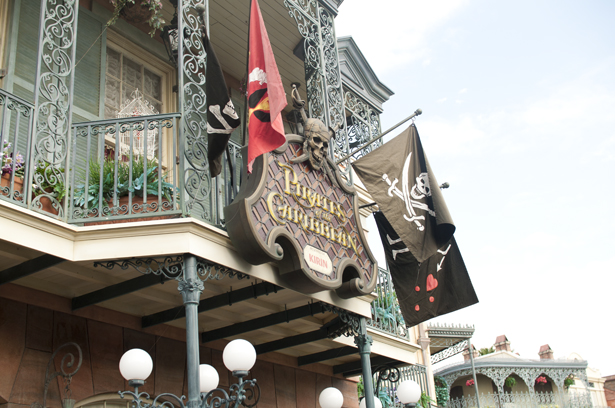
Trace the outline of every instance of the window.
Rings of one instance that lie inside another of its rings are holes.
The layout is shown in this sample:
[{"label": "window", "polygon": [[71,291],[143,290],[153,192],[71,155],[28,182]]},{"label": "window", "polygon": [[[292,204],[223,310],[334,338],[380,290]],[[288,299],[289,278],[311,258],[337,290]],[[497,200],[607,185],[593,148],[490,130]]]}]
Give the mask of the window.
[{"label": "window", "polygon": [[112,31],[108,31],[107,39],[105,81],[105,104],[104,115],[105,119],[116,118],[119,111],[124,104],[132,99],[132,95],[137,88],[144,96],[146,101],[159,113],[175,112],[175,100],[176,94],[172,92],[172,86],[175,82],[175,68],[150,53],[144,48],[134,44]]},{"label": "window", "polygon": [[116,118],[119,111],[130,101],[135,98],[135,91],[139,91],[144,95],[144,99],[152,106],[156,113],[161,113],[163,105],[162,98],[162,77],[145,67],[145,65],[131,58],[127,53],[120,51],[108,46],[106,56],[106,75],[105,98],[105,119]]},{"label": "window", "polygon": [[[150,53],[144,48],[131,43],[117,34],[110,31],[107,38],[105,72],[104,119],[111,119],[174,112],[176,104],[175,100],[176,94],[172,92],[172,84],[174,83],[175,69],[171,66]],[[147,131],[136,131],[131,137],[129,132],[120,133],[120,153],[124,156],[128,156],[130,142],[128,138],[133,137],[133,150],[139,154],[143,153],[145,143],[143,139],[147,139],[147,157],[151,159],[155,157],[160,137],[158,129]],[[167,166],[168,152],[172,151],[171,137],[165,136],[166,130],[162,129],[162,136],[163,164]],[[113,150],[116,144],[113,136],[107,136],[107,145]]]}]

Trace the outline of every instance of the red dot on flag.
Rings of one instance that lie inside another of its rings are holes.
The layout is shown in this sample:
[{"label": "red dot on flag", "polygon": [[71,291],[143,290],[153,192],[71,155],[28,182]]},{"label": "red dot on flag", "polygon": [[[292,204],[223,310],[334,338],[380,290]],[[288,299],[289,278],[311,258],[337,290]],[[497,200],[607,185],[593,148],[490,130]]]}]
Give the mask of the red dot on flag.
[{"label": "red dot on flag", "polygon": [[415,291],[419,292],[420,291],[420,287],[418,286],[416,286],[415,289]]},{"label": "red dot on flag", "polygon": [[429,296],[429,301],[432,302],[434,302],[434,298],[432,295],[430,298]]},{"label": "red dot on flag", "polygon": [[415,311],[417,311],[417,313],[420,309],[419,305],[416,305],[415,307]]}]

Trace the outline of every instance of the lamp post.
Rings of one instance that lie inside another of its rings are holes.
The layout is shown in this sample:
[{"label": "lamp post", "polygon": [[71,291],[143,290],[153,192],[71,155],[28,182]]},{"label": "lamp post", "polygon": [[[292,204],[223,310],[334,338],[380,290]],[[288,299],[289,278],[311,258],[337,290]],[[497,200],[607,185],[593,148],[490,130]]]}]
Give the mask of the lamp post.
[{"label": "lamp post", "polygon": [[322,408],[341,408],[343,404],[343,396],[341,392],[337,388],[333,387],[328,387],[321,392],[319,396],[319,403]]},{"label": "lamp post", "polygon": [[[382,408],[382,404],[380,400],[380,399],[376,396],[373,397],[374,401],[374,407],[377,408]],[[360,408],[366,408],[366,398],[362,398],[360,404]]]},{"label": "lamp post", "polygon": [[411,408],[415,407],[417,403],[421,396],[421,389],[418,383],[412,380],[407,380],[400,383],[397,388],[397,397],[403,405],[407,408]]},{"label": "lamp post", "polygon": [[178,53],[178,47],[179,35],[178,26],[177,5],[177,0],[170,0],[175,10],[174,15],[169,25],[163,27],[161,36],[162,38],[169,57],[169,60],[174,66],[177,65]]},{"label": "lamp post", "polygon": [[[255,379],[249,380],[243,379],[248,375],[256,360],[256,353],[252,344],[245,340],[238,339],[230,342],[225,348],[223,354],[223,360],[226,367],[238,380],[237,384],[232,384],[229,388],[231,392],[218,388],[219,376],[215,368],[210,365],[204,364],[199,365],[199,382],[200,400],[197,408],[238,408],[241,404],[245,407],[255,407],[260,397],[260,388]],[[121,375],[128,381],[130,387],[134,387],[134,391],[120,391],[119,395],[123,398],[127,396],[132,397],[135,408],[153,408],[159,405],[171,406],[169,402],[163,400],[174,399],[181,408],[186,408],[184,402],[185,396],[179,397],[170,393],[162,393],[155,397],[151,403],[147,403],[143,399],[150,399],[149,393],[139,392],[139,387],[143,386],[153,370],[153,363],[151,357],[146,351],[139,349],[131,349],[122,356],[119,366]],[[341,406],[325,408],[340,408]]]}]

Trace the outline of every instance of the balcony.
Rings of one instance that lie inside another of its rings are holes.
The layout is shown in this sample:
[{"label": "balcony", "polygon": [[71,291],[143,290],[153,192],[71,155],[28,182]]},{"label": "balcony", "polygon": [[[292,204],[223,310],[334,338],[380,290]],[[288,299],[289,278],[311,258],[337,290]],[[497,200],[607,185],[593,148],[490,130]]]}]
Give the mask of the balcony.
[{"label": "balcony", "polygon": [[[67,142],[71,152],[65,158],[55,159],[50,149],[43,155],[33,150],[31,137],[33,105],[0,89],[0,106],[2,110],[0,121],[3,150],[3,171],[0,198],[42,214],[74,224],[92,225],[92,223],[125,222],[129,220],[170,218],[190,215],[190,209],[186,210],[186,197],[198,197],[200,204],[198,213],[213,224],[222,226],[221,209],[232,201],[237,191],[237,173],[232,179],[226,156],[223,160],[224,169],[222,175],[213,181],[209,178],[202,179],[195,176],[194,165],[179,152],[178,133],[178,122],[181,118],[178,113],[86,122],[73,124]],[[240,146],[230,141],[229,146],[234,168],[241,168]]]}]

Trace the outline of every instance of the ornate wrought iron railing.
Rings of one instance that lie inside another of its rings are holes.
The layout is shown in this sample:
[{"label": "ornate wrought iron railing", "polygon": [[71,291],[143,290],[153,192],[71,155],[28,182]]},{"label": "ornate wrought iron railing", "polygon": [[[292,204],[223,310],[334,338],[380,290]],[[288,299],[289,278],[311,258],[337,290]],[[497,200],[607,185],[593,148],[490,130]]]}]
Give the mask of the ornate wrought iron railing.
[{"label": "ornate wrought iron railing", "polygon": [[[396,396],[397,385],[406,380],[413,380],[418,383],[422,391],[429,395],[429,383],[428,383],[426,367],[422,365],[417,364],[396,369],[400,374],[398,377],[394,369],[388,371],[387,376],[380,378],[380,382],[378,385],[378,396],[382,403],[384,408],[400,408],[403,406]],[[378,375],[377,372],[374,376],[374,383],[378,383]]]},{"label": "ornate wrought iron railing", "polygon": [[[591,396],[587,393],[578,394],[568,393],[559,393],[547,392],[545,393],[518,393],[480,394],[478,400],[481,407],[514,408],[592,408]],[[446,408],[470,408],[477,407],[477,399],[475,395],[456,398],[451,398],[447,403]]]},{"label": "ornate wrought iron railing", "polygon": [[23,181],[29,179],[31,140],[29,136],[32,132],[34,111],[34,105],[20,98],[0,89],[0,143],[2,158],[2,176],[0,190],[0,199],[8,200],[19,205],[26,207],[29,203],[27,191],[28,183]]},{"label": "ornate wrought iron railing", "polygon": [[178,216],[182,214],[181,205],[182,193],[182,160],[178,160],[178,137],[177,126],[180,114],[168,114],[145,116],[77,123],[72,125],[70,166],[68,180],[70,187],[67,194],[68,204],[68,223],[85,223],[136,218]]},{"label": "ornate wrought iron railing", "polygon": [[379,268],[376,290],[378,298],[373,301],[371,305],[372,311],[372,318],[367,321],[368,326],[373,328],[406,340],[410,340],[410,334],[406,326],[401,312],[396,294],[394,290],[393,285],[389,271]]}]

